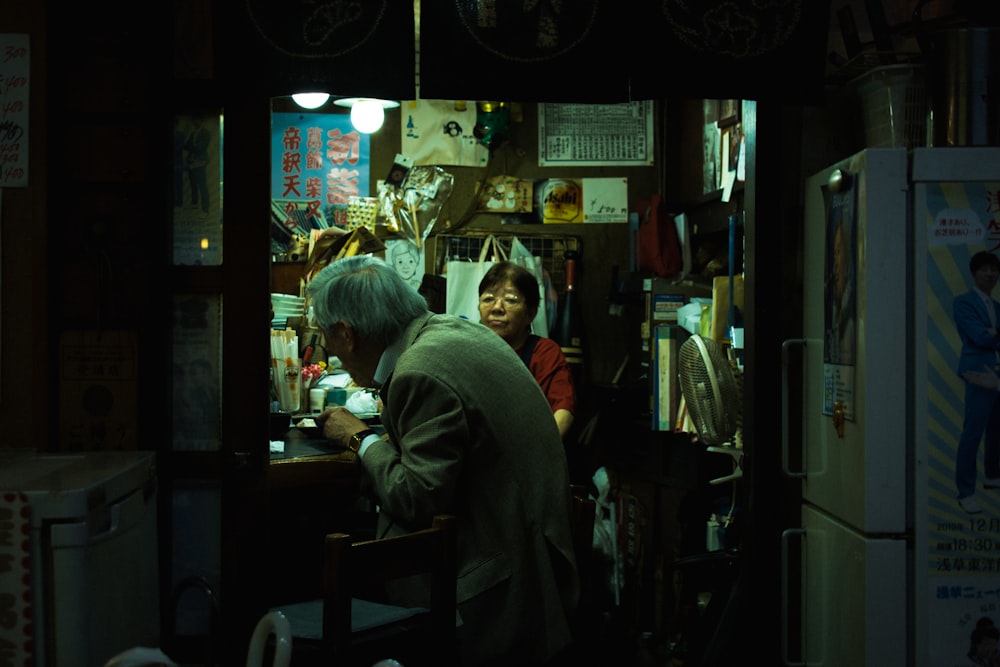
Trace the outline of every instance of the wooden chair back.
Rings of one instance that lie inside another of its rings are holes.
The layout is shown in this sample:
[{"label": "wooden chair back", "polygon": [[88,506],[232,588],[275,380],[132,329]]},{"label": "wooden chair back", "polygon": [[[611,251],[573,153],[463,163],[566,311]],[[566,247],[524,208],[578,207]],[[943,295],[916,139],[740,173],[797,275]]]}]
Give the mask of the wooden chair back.
[{"label": "wooden chair back", "polygon": [[[360,656],[355,645],[358,638],[352,630],[352,604],[372,590],[383,590],[388,582],[423,574],[430,582],[430,597],[421,615],[426,621],[416,633],[410,628],[400,632],[398,636],[419,639],[419,644],[436,653],[433,657],[436,664],[447,665],[456,660],[457,532],[456,517],[448,515],[435,516],[430,528],[399,536],[354,542],[349,535],[342,533],[329,534],[325,539],[322,638],[324,652],[333,664],[340,665],[368,659]],[[407,647],[394,645],[394,634],[377,627],[377,644],[383,658],[396,658],[406,665]]]}]

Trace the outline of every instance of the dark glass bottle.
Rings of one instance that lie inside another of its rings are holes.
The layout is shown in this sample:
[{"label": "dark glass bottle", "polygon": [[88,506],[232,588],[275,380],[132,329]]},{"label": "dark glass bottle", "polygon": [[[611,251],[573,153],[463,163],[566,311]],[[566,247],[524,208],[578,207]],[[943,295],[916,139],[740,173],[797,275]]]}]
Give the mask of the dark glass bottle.
[{"label": "dark glass bottle", "polygon": [[579,253],[575,251],[567,251],[564,256],[565,260],[566,286],[559,307],[559,314],[551,336],[560,346],[571,368],[578,383],[581,374],[584,357],[584,346],[583,325],[581,304],[577,281],[577,262],[579,258]]}]

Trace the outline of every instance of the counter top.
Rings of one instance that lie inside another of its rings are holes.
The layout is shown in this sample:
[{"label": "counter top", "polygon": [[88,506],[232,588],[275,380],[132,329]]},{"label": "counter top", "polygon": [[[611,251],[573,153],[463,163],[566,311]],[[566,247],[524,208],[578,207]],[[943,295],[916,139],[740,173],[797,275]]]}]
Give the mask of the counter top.
[{"label": "counter top", "polygon": [[329,484],[339,486],[357,486],[359,478],[359,470],[356,464],[356,454],[342,447],[334,445],[327,440],[310,437],[297,428],[292,428],[283,436],[284,452],[271,452],[267,475],[269,488],[277,488],[316,484]]},{"label": "counter top", "polygon": [[305,457],[326,456],[345,457],[352,461],[355,454],[322,438],[310,437],[297,428],[291,428],[282,438],[284,445],[284,450],[279,452],[274,451],[270,453],[271,464],[292,461]]}]

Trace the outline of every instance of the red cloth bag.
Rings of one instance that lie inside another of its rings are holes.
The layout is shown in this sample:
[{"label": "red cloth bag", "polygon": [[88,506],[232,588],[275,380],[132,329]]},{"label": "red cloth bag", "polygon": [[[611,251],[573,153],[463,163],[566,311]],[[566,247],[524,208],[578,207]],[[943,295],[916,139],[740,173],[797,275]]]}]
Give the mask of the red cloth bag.
[{"label": "red cloth bag", "polygon": [[639,218],[639,226],[635,241],[637,246],[636,253],[640,272],[651,272],[665,278],[670,278],[680,273],[682,269],[682,256],[679,239],[673,215],[668,212],[660,194],[653,194],[650,199],[638,201],[636,207]]}]

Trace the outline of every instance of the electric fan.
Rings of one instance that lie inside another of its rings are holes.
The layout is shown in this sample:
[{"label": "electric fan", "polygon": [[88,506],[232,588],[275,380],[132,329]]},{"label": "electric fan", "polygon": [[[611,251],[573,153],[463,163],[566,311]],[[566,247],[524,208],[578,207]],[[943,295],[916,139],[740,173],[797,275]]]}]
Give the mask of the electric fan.
[{"label": "electric fan", "polygon": [[718,484],[741,476],[742,451],[741,432],[741,388],[731,362],[723,353],[720,347],[713,339],[692,334],[681,346],[679,351],[678,372],[681,391],[691,420],[701,441],[707,445],[710,452],[730,454],[734,460],[734,474],[725,477],[711,480],[711,484]]}]

